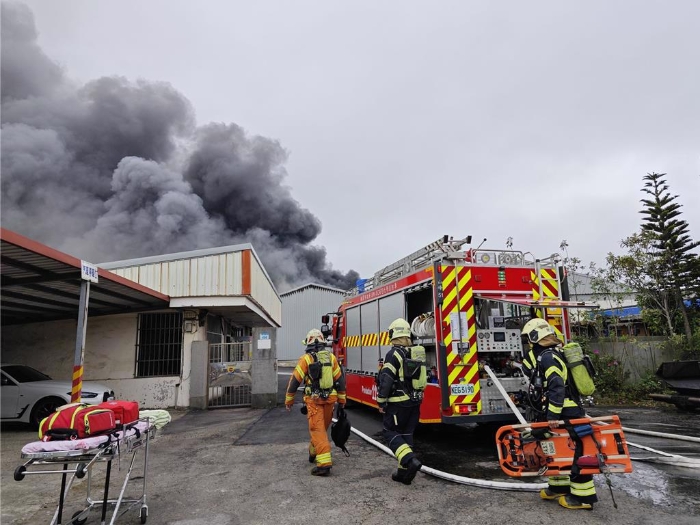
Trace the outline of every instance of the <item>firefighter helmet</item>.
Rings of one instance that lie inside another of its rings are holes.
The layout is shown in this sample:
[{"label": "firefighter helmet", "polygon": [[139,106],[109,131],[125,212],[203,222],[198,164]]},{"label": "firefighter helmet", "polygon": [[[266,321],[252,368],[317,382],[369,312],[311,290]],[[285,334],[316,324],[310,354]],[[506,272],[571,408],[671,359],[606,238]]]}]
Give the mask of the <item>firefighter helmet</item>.
[{"label": "firefighter helmet", "polygon": [[317,344],[325,344],[325,339],[321,331],[317,329],[311,329],[307,334],[305,339],[303,340],[303,344],[310,346]]},{"label": "firefighter helmet", "polygon": [[402,318],[398,318],[391,323],[388,329],[389,333],[389,337],[390,341],[396,339],[400,337],[405,337],[410,338],[411,336],[410,326],[406,320]]},{"label": "firefighter helmet", "polygon": [[522,329],[522,335],[527,337],[530,343],[537,343],[548,335],[556,335],[556,334],[552,326],[545,320],[541,318],[535,318],[527,322]]}]

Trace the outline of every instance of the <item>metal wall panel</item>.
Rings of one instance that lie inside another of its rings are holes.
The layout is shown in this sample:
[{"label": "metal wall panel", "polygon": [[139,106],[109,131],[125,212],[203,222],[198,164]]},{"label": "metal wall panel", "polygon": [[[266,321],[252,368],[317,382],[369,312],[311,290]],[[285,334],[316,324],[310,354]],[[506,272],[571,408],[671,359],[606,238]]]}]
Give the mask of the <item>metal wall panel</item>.
[{"label": "metal wall panel", "polygon": [[256,257],[251,257],[251,293],[252,297],[269,315],[273,320],[279,324],[282,322],[282,314],[281,301],[276,291]]},{"label": "metal wall panel", "polygon": [[282,325],[277,332],[277,360],[296,360],[304,350],[302,341],[310,328],[321,328],[321,316],[328,313],[337,311],[344,297],[343,292],[317,287],[312,285],[304,288],[281,294],[282,320]]},{"label": "metal wall panel", "polygon": [[[211,296],[225,296],[240,295],[242,291],[242,274],[241,251],[195,258],[167,261],[111,270],[121,276],[157,291],[173,297]],[[259,284],[260,295],[268,297],[264,284]],[[263,279],[268,282],[268,287],[274,290],[263,272]],[[251,266],[260,268],[255,261]],[[251,272],[255,274],[255,269],[251,267]],[[258,301],[262,306],[265,301]]]},{"label": "metal wall panel", "polygon": [[[378,301],[374,301],[360,305],[361,328],[363,336],[370,334],[378,334],[379,330],[378,309]],[[361,368],[363,371],[376,372],[377,368],[377,361],[379,354],[379,342],[377,336],[376,343],[368,345],[362,345],[362,357]]]},{"label": "metal wall panel", "polygon": [[[406,308],[405,295],[402,291],[401,292],[379,299],[379,326],[381,332],[386,332],[391,322],[400,317],[405,317],[405,306]],[[379,351],[380,355],[383,359],[391,348],[391,345],[381,345]]]},{"label": "metal wall panel", "polygon": [[[346,336],[357,336],[361,335],[360,326],[360,307],[355,307],[347,310],[346,313],[346,323],[347,321],[346,332]],[[361,370],[361,351],[359,346],[355,346],[353,347],[346,347],[346,368],[353,370]]]}]

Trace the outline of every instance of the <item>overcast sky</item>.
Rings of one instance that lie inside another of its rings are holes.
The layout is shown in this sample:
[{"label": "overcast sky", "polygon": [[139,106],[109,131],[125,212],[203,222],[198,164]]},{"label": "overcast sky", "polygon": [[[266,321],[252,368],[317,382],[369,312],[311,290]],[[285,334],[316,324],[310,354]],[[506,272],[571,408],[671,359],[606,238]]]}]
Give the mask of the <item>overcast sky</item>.
[{"label": "overcast sky", "polygon": [[282,1],[102,0],[25,0],[34,13],[39,45],[77,86],[106,75],[167,82],[190,102],[198,125],[233,122],[250,134],[276,140],[288,153],[283,181],[299,204],[321,220],[322,231],[310,244],[327,248],[327,259],[338,271],[356,270],[364,277],[445,234],[489,239],[485,246],[504,249],[507,237],[513,237],[513,248],[545,257],[567,239],[570,255],[601,263],[608,251],[620,252],[619,240],[638,230],[642,177],[648,172],[665,172],[672,192],[677,194],[694,240],[700,237],[700,1],[477,2],[473,1]]}]

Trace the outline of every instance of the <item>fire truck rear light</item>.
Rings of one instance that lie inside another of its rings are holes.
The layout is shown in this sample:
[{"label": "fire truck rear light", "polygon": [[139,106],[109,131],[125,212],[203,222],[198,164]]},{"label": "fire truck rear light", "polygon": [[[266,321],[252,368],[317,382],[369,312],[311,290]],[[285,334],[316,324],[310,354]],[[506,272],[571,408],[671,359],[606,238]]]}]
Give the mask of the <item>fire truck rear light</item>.
[{"label": "fire truck rear light", "polygon": [[461,414],[470,413],[475,412],[477,408],[475,404],[459,404],[454,407],[456,413]]}]

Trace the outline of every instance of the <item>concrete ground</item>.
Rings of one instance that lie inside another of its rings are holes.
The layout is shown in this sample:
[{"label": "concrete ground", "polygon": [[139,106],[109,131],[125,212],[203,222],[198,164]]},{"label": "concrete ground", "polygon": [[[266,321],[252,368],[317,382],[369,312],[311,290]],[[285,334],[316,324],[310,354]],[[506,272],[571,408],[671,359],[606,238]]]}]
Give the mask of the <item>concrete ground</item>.
[{"label": "concrete ground", "polygon": [[[147,482],[149,514],[147,523],[169,525],[302,524],[467,523],[494,524],[513,523],[534,524],[566,520],[567,524],[651,524],[698,525],[700,518],[694,508],[657,505],[642,496],[634,497],[621,490],[615,490],[616,510],[607,490],[599,490],[600,503],[591,511],[572,511],[561,508],[554,502],[540,501],[536,493],[494,491],[450,483],[419,473],[411,487],[392,482],[389,476],[395,465],[395,460],[354,435],[347,444],[352,456],[346,458],[337,448],[333,449],[334,466],[330,478],[311,477],[307,454],[308,436],[305,419],[296,407],[290,414],[280,407],[267,410],[241,409],[223,409],[207,411],[173,412],[173,421],[160,432],[151,444]],[[13,471],[20,463],[21,446],[35,439],[35,433],[24,428],[2,425],[1,524],[48,524],[56,506],[60,484],[60,475],[33,475],[19,482],[13,480]],[[81,509],[85,499],[85,478],[71,491],[63,523],[69,523],[73,512]],[[116,493],[127,466],[124,455],[110,489],[112,496]],[[121,516],[117,523],[139,523],[138,508]],[[129,484],[127,495],[139,495],[139,478]],[[99,513],[93,512],[86,523],[99,523]],[[103,473],[104,464],[95,469]]]}]

